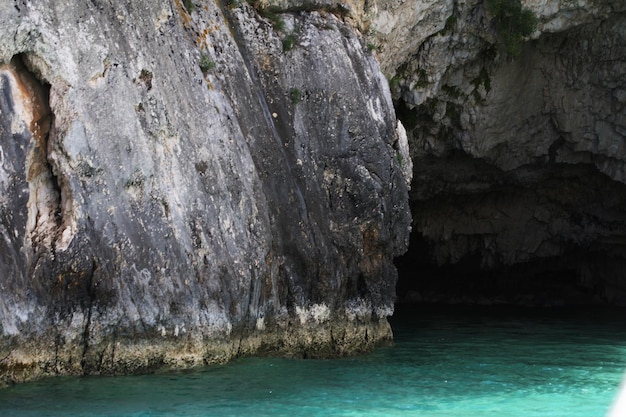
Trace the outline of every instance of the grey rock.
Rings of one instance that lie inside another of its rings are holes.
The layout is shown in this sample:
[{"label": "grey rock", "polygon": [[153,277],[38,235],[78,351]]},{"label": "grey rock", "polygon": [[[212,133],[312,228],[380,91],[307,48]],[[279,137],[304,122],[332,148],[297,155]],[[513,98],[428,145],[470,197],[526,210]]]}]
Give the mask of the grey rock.
[{"label": "grey rock", "polygon": [[[221,362],[238,355],[269,352],[300,356],[338,355],[370,348],[391,338],[386,317],[392,313],[396,275],[393,258],[406,250],[410,220],[406,181],[398,161],[398,135],[389,90],[377,64],[354,29],[328,13],[284,14],[289,33],[280,32],[247,5],[221,9],[215,2],[199,2],[190,15],[179,0],[72,4],[44,1],[0,5],[0,101],[1,196],[0,217],[0,380],[8,383],[58,373],[120,373]],[[50,111],[46,118],[29,114],[35,96],[15,86],[28,77]],[[40,132],[32,124],[48,122],[50,127]]]}]

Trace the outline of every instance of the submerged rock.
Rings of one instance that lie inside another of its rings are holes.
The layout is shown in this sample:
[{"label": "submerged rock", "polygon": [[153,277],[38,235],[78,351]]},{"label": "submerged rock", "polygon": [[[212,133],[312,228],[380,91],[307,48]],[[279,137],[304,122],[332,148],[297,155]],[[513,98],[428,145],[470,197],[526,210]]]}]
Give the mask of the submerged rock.
[{"label": "submerged rock", "polygon": [[329,356],[365,350],[392,338],[386,318],[393,310],[396,271],[392,259],[406,250],[410,220],[406,183],[400,161],[408,158],[406,144],[400,144],[387,82],[358,32],[331,13],[310,11],[263,18],[250,5],[158,0],[125,2],[115,0],[67,5],[49,1],[2,3],[0,13],[0,196],[0,381],[7,383],[58,373],[123,373],[220,362],[242,354],[271,353],[299,356]]}]

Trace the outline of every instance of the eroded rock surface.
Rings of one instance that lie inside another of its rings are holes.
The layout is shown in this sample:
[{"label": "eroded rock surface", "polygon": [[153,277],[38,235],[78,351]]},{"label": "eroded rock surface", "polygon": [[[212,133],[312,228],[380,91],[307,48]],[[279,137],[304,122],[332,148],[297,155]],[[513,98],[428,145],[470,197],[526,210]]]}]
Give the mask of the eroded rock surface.
[{"label": "eroded rock surface", "polygon": [[410,220],[406,180],[398,162],[407,145],[400,146],[389,90],[376,62],[356,31],[331,13],[281,13],[281,28],[246,5],[203,2],[114,0],[73,4],[47,1],[3,2],[0,6],[0,179],[0,215],[0,381],[8,382],[61,373],[121,373],[225,361],[237,355],[268,352],[301,356],[329,356],[368,349],[392,337],[386,318],[393,310],[396,273],[392,259],[406,250]]},{"label": "eroded rock surface", "polygon": [[[482,1],[438,1],[421,13],[419,19],[428,30],[402,44],[384,42],[415,28],[396,10],[413,7],[408,2],[373,21],[381,31],[382,46],[378,53],[397,60],[381,58],[386,72],[390,75],[399,114],[408,132],[415,170],[411,197],[414,219],[414,249],[400,262],[412,278],[403,284],[403,291],[414,291],[404,298],[417,301],[549,305],[597,303],[626,304],[626,208],[625,168],[626,112],[624,97],[626,74],[626,6],[623,2],[599,1],[521,1],[521,6],[533,12],[538,21],[536,31],[520,45],[519,54],[508,54],[499,44],[493,17]],[[382,31],[391,18],[401,21]],[[435,266],[445,267],[436,273]]]},{"label": "eroded rock surface", "polygon": [[[341,354],[367,348],[391,337],[385,317],[392,312],[396,274],[392,260],[406,250],[409,222],[407,186],[413,173],[411,200],[414,230],[409,254],[398,262],[407,275],[400,288],[404,300],[544,305],[598,303],[626,304],[626,174],[625,157],[626,3],[609,0],[522,0],[519,5],[537,16],[537,29],[514,48],[503,48],[496,19],[483,0],[374,1],[272,0],[248,3],[170,0],[125,2],[114,0],[67,5],[43,0],[0,4],[0,186],[2,190],[0,212],[0,368],[4,382],[60,373],[115,373],[216,362],[243,354],[267,352],[304,356]],[[387,75],[397,111],[406,128],[396,123],[388,85],[382,74]]]}]

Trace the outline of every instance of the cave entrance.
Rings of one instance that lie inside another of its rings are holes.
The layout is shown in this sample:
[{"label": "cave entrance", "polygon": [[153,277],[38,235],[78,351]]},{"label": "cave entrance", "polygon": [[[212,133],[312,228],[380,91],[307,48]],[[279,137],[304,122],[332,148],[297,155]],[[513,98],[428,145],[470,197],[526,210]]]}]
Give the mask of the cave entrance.
[{"label": "cave entrance", "polygon": [[504,172],[484,162],[458,153],[436,158],[423,158],[415,163],[415,174],[410,196],[413,219],[413,228],[408,252],[395,260],[398,269],[397,304],[500,305],[544,307],[571,306],[626,306],[626,185],[611,179],[591,165],[545,164]]},{"label": "cave entrance", "polygon": [[468,254],[455,263],[440,265],[429,257],[432,250],[431,245],[423,235],[415,232],[411,238],[409,252],[396,260],[399,276],[397,287],[398,304],[455,305],[499,305],[545,307],[606,305],[619,303],[607,298],[608,290],[605,282],[600,279],[590,279],[590,275],[578,270],[577,261],[582,254],[575,252],[558,257],[552,257],[514,265],[486,268],[479,252]]}]

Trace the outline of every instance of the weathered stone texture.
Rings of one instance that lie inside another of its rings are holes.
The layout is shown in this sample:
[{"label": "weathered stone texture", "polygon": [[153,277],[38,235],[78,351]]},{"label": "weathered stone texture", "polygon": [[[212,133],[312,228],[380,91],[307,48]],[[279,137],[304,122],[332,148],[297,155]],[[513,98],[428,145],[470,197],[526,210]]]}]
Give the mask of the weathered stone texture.
[{"label": "weathered stone texture", "polygon": [[[428,301],[535,304],[596,303],[626,304],[626,164],[626,62],[626,3],[607,0],[521,0],[538,18],[537,30],[522,44],[520,55],[509,56],[500,45],[495,20],[481,0],[376,1],[274,0],[254,2],[261,14],[240,1],[94,1],[79,5],[41,0],[0,4],[0,235],[0,368],[5,382],[57,373],[113,373],[214,362],[257,352],[307,356],[339,354],[366,349],[391,336],[385,317],[392,312],[396,274],[392,261],[406,249],[409,223],[407,188],[412,174],[413,244],[400,263],[426,290],[408,297]],[[406,131],[396,121],[385,73]]]},{"label": "weathered stone texture", "polygon": [[[357,32],[330,13],[281,14],[287,28],[280,32],[246,4],[222,8],[212,2],[196,2],[191,14],[180,1],[109,1],[74,4],[48,1],[4,2],[0,7],[0,85],[1,212],[0,271],[0,379],[5,382],[58,373],[112,373],[219,362],[240,354],[267,352],[306,356],[341,354],[369,348],[392,337],[386,318],[393,310],[396,271],[391,260],[406,249],[410,219],[406,183],[396,154],[407,150],[398,144],[395,118],[386,81]],[[16,85],[22,77],[34,77],[50,108],[48,117],[31,116],[34,97],[21,97]],[[50,128],[38,133],[32,123],[49,124]]]},{"label": "weathered stone texture", "polygon": [[[603,303],[626,304],[626,285],[623,277],[626,263],[626,188],[625,142],[626,113],[624,97],[626,74],[626,5],[622,2],[598,1],[521,1],[539,18],[536,32],[522,44],[520,56],[509,56],[498,44],[493,18],[479,1],[436,2],[430,10],[450,10],[449,18],[421,16],[431,35],[422,33],[420,39],[410,38],[412,55],[384,71],[396,77],[393,84],[399,115],[407,129],[415,170],[411,195],[416,245],[409,255],[423,270],[435,265],[454,265],[455,278],[446,280],[428,272],[412,272],[414,287],[436,288],[430,296],[414,295],[427,301],[436,291],[450,292],[449,302],[492,302],[528,304]],[[395,56],[396,43],[383,47],[379,53]],[[549,282],[562,283],[560,294]],[[445,301],[445,295],[430,301]],[[491,300],[479,298],[487,292]],[[383,39],[396,35],[392,30]]]}]

